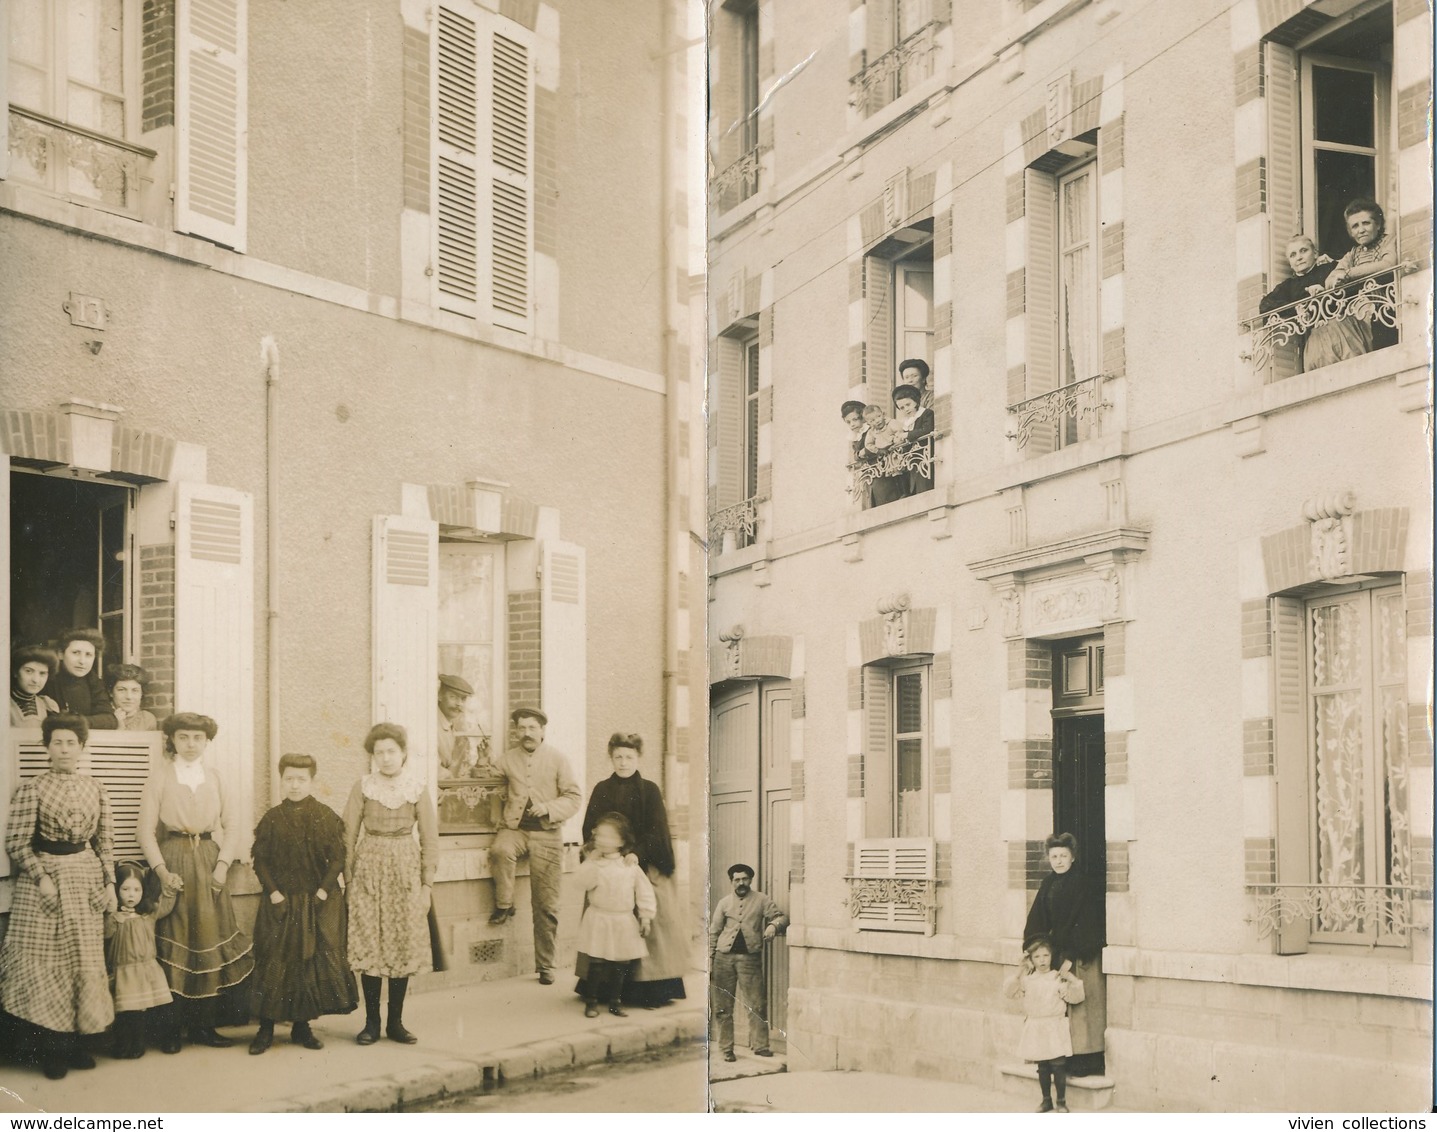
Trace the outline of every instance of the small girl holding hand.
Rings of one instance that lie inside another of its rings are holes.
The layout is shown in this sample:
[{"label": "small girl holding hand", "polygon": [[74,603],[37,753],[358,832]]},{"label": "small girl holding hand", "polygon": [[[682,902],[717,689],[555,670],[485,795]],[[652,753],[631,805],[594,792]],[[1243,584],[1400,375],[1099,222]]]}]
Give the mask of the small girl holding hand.
[{"label": "small girl holding hand", "polygon": [[589,957],[585,1017],[597,1017],[600,999],[607,998],[609,1013],[624,1018],[628,1015],[621,1005],[623,983],[634,961],[649,955],[644,941],[658,908],[651,883],[630,852],[634,840],[627,820],[620,814],[610,812],[599,819],[593,829],[591,851],[576,872],[588,901],[579,929],[577,951]]},{"label": "small girl holding hand", "polygon": [[155,922],[171,913],[181,886],[176,876],[166,877],[158,900],[146,892],[146,883],[158,881],[140,862],[122,862],[116,866],[115,886],[118,899],[118,910],[105,916],[106,957],[111,973],[111,987],[116,1014],[113,1029],[113,1056],[118,1059],[137,1059],[145,1053],[146,1012],[170,1006],[172,998],[168,981],[156,958]]},{"label": "small girl holding hand", "polygon": [[[1035,1062],[1044,1099],[1037,1111],[1066,1113],[1066,1058],[1072,1054],[1072,1044],[1067,1014],[1067,1004],[1083,1002],[1084,990],[1081,980],[1070,971],[1071,963],[1065,962],[1057,972],[1052,969],[1052,947],[1044,937],[1031,941],[1025,952],[1021,973],[1008,978],[1003,991],[1008,997],[1020,999],[1025,1016],[1018,1054],[1026,1061]],[[1056,1084],[1056,1106],[1052,1098],[1050,1087]]]}]

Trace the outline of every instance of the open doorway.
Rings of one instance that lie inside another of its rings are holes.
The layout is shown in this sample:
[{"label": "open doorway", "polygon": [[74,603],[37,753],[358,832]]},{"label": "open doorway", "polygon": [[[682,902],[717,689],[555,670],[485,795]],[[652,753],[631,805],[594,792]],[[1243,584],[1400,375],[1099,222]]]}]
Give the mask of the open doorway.
[{"label": "open doorway", "polygon": [[105,659],[114,664],[131,653],[129,621],[130,564],[129,539],[134,490],[120,485],[18,470],[11,473],[10,545],[11,549],[10,605],[11,645],[52,644],[70,627],[99,628],[106,642]]}]

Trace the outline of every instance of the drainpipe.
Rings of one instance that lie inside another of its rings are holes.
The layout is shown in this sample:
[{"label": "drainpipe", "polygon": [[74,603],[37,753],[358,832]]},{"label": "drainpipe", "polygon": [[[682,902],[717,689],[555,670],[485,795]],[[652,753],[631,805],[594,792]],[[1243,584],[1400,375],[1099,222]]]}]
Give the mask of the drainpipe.
[{"label": "drainpipe", "polygon": [[[278,512],[279,508],[277,426],[279,387],[279,351],[273,335],[266,335],[261,341],[261,357],[265,367],[266,389],[266,461],[267,559],[266,563],[267,679],[268,759],[272,771],[280,755],[280,696],[278,579],[279,573],[278,542]],[[272,778],[270,785],[273,798],[275,785]]]}]

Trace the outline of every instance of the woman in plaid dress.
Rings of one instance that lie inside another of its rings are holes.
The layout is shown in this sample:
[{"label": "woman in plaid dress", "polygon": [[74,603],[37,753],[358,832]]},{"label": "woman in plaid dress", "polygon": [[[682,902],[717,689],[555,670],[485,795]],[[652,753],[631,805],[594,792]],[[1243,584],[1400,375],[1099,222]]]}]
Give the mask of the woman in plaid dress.
[{"label": "woman in plaid dress", "polygon": [[110,807],[103,785],[77,770],[90,730],[85,718],[56,712],[41,720],[42,737],[50,756],[50,770],[18,787],[8,815],[6,846],[17,872],[9,925],[0,954],[0,1004],[7,1013],[37,1029],[31,1044],[47,1077],[61,1079],[69,1068],[94,1069],[95,1061],[82,1049],[78,1035],[103,1032],[113,1022],[114,1014],[104,956],[104,913],[116,909]]}]

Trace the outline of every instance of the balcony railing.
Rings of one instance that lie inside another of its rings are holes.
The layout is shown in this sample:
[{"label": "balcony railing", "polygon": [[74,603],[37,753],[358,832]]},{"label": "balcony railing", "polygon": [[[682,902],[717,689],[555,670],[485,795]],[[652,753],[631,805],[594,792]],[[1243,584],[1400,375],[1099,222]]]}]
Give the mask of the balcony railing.
[{"label": "balcony railing", "polygon": [[[939,434],[928,434],[911,443],[899,444],[873,459],[854,461],[846,466],[850,476],[849,492],[854,502],[860,503],[870,492],[878,480],[906,477],[909,481],[900,497],[906,497],[931,489],[934,476],[934,441]],[[925,486],[918,486],[922,481],[927,481]]]},{"label": "balcony railing", "polygon": [[720,212],[732,208],[753,196],[758,190],[763,155],[768,151],[768,147],[756,145],[727,167],[714,178],[711,186],[714,199],[719,202]]},{"label": "balcony railing", "polygon": [[133,214],[138,213],[140,184],[156,151],[112,138],[12,105],[8,112],[8,148],[12,158],[10,176],[38,184],[51,191]]},{"label": "balcony railing", "polygon": [[1279,365],[1283,371],[1268,377],[1285,376],[1311,366],[1299,366],[1295,355],[1314,329],[1346,319],[1370,323],[1374,340],[1369,349],[1382,348],[1380,328],[1385,328],[1389,341],[1397,327],[1400,296],[1399,278],[1416,265],[1403,264],[1396,268],[1345,283],[1243,321],[1240,327],[1250,338],[1250,344],[1241,356],[1260,372]]},{"label": "balcony railing", "polygon": [[1430,922],[1419,922],[1414,916],[1414,901],[1432,901],[1432,890],[1413,886],[1329,884],[1258,884],[1247,886],[1247,891],[1254,899],[1254,912],[1246,919],[1257,928],[1259,938],[1266,938],[1295,922],[1308,921],[1312,935],[1359,938],[1375,945],[1406,945],[1414,931],[1430,930]]},{"label": "balcony railing", "polygon": [[874,113],[933,73],[933,57],[938,50],[937,34],[943,24],[933,18],[898,42],[894,47],[868,63],[863,70],[850,78],[850,104],[865,117]]},{"label": "balcony railing", "polygon": [[758,519],[756,498],[749,498],[714,512],[709,518],[709,543],[716,553],[725,553],[751,545],[755,541]]},{"label": "balcony railing", "polygon": [[1037,430],[1046,426],[1055,429],[1059,446],[1100,434],[1102,412],[1113,407],[1112,403],[1104,398],[1103,386],[1110,375],[1101,374],[1094,377],[1071,383],[1010,406],[1008,411],[1014,418],[1006,432],[1020,450],[1026,446]]}]

